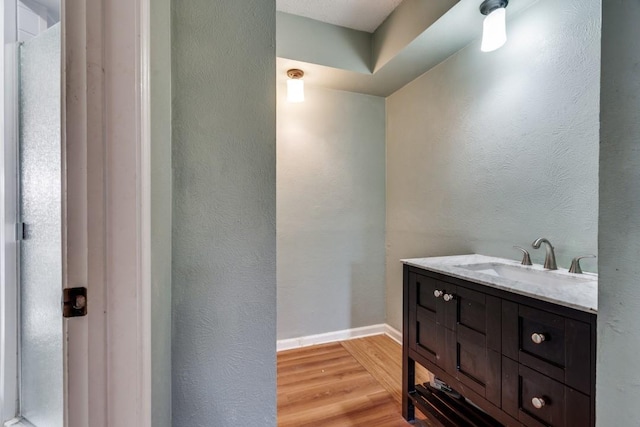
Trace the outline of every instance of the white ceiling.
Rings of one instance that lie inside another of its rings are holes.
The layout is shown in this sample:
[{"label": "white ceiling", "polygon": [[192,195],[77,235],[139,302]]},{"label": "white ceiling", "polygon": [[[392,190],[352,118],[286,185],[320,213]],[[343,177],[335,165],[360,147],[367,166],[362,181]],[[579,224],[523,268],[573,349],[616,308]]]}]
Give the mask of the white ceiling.
[{"label": "white ceiling", "polygon": [[391,12],[400,4],[403,0],[276,0],[276,6],[278,11],[310,18],[318,21],[371,33],[375,31]]}]

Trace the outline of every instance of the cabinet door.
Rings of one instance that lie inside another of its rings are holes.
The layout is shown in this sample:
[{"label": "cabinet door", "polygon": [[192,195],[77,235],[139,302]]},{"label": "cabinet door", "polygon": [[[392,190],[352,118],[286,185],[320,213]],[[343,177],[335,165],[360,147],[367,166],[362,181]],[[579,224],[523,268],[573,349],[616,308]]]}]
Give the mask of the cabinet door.
[{"label": "cabinet door", "polygon": [[410,336],[412,348],[419,354],[437,365],[446,369],[444,364],[446,360],[445,347],[445,328],[434,321],[431,313],[425,310],[419,309],[415,312],[411,313],[411,323],[414,327],[410,329]]},{"label": "cabinet door", "polygon": [[433,314],[433,320],[439,324],[443,324],[445,320],[444,306],[442,297],[450,289],[454,288],[454,286],[445,282],[440,281],[431,277],[412,272],[409,272],[409,283],[411,295],[410,298],[410,309],[415,310],[422,309]]},{"label": "cabinet door", "polygon": [[446,284],[430,277],[410,272],[409,277],[409,341],[409,347],[428,360],[441,366],[444,359],[444,345],[445,337],[443,324],[445,316],[442,296],[446,290],[442,287]]},{"label": "cabinet door", "polygon": [[455,369],[456,378],[466,386],[499,407],[501,402],[501,383],[500,379],[501,359],[501,301],[497,298],[459,286],[453,295],[453,299],[447,298],[446,320],[445,325],[451,333],[446,334],[447,355],[454,359],[448,364]]}]

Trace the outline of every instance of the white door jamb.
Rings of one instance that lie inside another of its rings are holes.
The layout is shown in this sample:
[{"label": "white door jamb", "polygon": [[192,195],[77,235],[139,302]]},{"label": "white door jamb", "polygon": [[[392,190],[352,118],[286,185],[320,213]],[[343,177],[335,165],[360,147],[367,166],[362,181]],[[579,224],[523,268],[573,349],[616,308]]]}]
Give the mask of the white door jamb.
[{"label": "white door jamb", "polygon": [[88,290],[88,313],[87,317],[67,319],[65,323],[68,341],[66,359],[68,369],[66,423],[68,427],[101,427],[130,425],[151,427],[150,278],[150,152],[148,63],[149,55],[149,0],[63,0],[63,219],[63,281],[65,287],[86,286]]}]

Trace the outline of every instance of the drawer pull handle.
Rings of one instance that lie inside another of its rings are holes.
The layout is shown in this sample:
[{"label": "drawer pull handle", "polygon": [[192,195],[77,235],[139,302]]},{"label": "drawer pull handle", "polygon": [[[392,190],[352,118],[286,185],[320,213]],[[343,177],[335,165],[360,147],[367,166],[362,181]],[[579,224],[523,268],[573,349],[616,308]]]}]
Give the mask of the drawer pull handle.
[{"label": "drawer pull handle", "polygon": [[454,298],[455,297],[451,294],[445,294],[443,298],[445,302],[449,302],[453,300]]},{"label": "drawer pull handle", "polygon": [[540,397],[533,397],[531,401],[533,406],[537,409],[539,409],[543,408],[546,404],[544,398]]},{"label": "drawer pull handle", "polygon": [[540,344],[546,340],[546,338],[544,334],[538,333],[533,333],[531,336],[531,340],[536,344]]},{"label": "drawer pull handle", "polygon": [[443,291],[439,290],[436,289],[434,292],[434,296],[437,298],[441,297],[444,293]]}]

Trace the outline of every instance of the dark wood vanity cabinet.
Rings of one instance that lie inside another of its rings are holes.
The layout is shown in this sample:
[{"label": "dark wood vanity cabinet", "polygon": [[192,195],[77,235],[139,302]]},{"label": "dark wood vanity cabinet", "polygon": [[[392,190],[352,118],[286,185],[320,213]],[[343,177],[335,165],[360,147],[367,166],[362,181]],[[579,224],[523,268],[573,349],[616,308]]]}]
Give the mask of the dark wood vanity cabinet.
[{"label": "dark wood vanity cabinet", "polygon": [[[575,310],[440,274],[404,265],[404,276],[403,416],[412,421],[416,405],[430,417],[432,422],[445,426],[516,426],[587,427],[595,425],[595,315]],[[415,385],[415,362],[422,365],[468,400],[459,400],[429,387]]]}]

